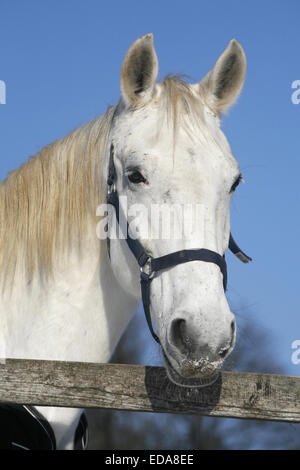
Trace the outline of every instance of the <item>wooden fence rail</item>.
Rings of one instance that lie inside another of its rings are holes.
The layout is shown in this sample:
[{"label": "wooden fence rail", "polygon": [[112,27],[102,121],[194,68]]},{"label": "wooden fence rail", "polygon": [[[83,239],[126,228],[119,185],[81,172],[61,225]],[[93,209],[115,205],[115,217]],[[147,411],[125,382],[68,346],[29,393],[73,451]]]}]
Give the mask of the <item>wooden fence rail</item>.
[{"label": "wooden fence rail", "polygon": [[176,413],[250,419],[257,419],[300,423],[300,377],[266,374],[231,372],[222,372],[214,385],[200,389],[180,388],[169,382],[164,369],[159,367],[148,367],[132,365],[104,364],[69,362],[8,359],[0,366],[0,402],[36,405],[89,408],[102,408],[150,412]]}]

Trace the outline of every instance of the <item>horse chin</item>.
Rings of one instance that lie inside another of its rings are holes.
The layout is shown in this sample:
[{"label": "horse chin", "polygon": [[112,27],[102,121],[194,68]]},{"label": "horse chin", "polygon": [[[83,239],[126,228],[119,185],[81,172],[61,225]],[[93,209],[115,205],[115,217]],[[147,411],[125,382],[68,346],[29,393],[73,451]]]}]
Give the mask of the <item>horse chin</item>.
[{"label": "horse chin", "polygon": [[181,373],[177,372],[164,352],[165,365],[167,374],[170,381],[176,385],[181,387],[194,388],[201,388],[209,386],[216,382],[220,375],[219,369],[213,368],[213,370],[207,370],[191,368],[183,368]]}]

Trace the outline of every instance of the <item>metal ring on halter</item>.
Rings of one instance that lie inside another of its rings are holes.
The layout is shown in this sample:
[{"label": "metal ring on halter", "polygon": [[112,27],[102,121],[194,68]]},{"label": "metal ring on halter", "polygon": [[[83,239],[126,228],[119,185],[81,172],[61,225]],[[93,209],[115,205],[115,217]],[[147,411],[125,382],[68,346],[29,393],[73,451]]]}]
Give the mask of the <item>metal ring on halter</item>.
[{"label": "metal ring on halter", "polygon": [[112,181],[107,183],[107,194],[108,198],[115,190],[116,192],[116,186],[114,181]]},{"label": "metal ring on halter", "polygon": [[[155,272],[152,268],[151,262],[153,258],[151,255],[148,255],[148,257],[145,263],[141,266],[140,267],[141,279],[146,280],[151,280],[154,276]],[[147,268],[147,271],[145,271],[145,268]]]}]

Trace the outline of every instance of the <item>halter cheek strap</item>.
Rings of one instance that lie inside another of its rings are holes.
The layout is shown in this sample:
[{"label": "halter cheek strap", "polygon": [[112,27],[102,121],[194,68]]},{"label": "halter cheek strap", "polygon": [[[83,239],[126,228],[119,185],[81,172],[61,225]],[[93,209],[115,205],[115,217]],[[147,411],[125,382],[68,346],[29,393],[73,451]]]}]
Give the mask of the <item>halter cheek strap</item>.
[{"label": "halter cheek strap", "polygon": [[[153,328],[150,311],[150,284],[155,275],[161,271],[190,261],[201,261],[213,263],[220,267],[223,277],[223,286],[225,292],[227,285],[227,267],[225,257],[214,251],[203,248],[177,251],[161,257],[154,258],[145,251],[139,240],[131,238],[127,221],[126,233],[124,235],[128,246],[137,261],[140,268],[140,277],[142,301],[147,322],[151,333],[154,339],[159,343],[161,343]],[[114,206],[118,225],[120,218],[121,213],[124,221],[125,219],[120,206],[118,194],[115,185],[116,175],[114,163],[114,147],[111,143],[107,184],[108,186],[107,203]],[[246,263],[252,261],[236,244],[230,233],[229,248],[242,262]],[[109,257],[110,255],[110,241],[108,237],[107,242]]]}]

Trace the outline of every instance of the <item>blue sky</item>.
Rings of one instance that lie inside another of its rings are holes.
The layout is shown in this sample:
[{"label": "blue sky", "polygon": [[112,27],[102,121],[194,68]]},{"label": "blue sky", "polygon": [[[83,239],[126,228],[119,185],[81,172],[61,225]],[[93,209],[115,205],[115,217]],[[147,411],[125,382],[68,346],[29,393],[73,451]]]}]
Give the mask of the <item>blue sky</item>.
[{"label": "blue sky", "polygon": [[254,260],[251,265],[244,266],[229,253],[227,257],[229,274],[228,298],[238,313],[238,320],[250,315],[264,332],[266,345],[274,338],[274,360],[280,362],[287,374],[300,375],[300,367],[291,363],[291,342],[300,338],[299,303],[299,255],[300,225],[298,212],[300,163],[299,142],[300,106],[292,103],[292,81],[300,79],[299,33],[300,29],[300,4],[297,0],[279,1],[193,1],[161,0],[144,1],[60,0],[42,1],[0,0],[0,79],[6,82],[6,105],[0,105],[0,178],[4,178],[8,171],[17,167],[44,146],[78,126],[105,112],[108,105],[116,102],[119,97],[119,77],[122,61],[129,46],[136,38],[153,31],[160,67],[159,78],[170,72],[186,73],[199,80],[207,73],[232,38],[237,38],[245,49],[248,65],[244,89],[237,103],[223,120],[223,128],[241,168],[247,184],[239,186],[232,204],[232,231],[239,244]]}]

